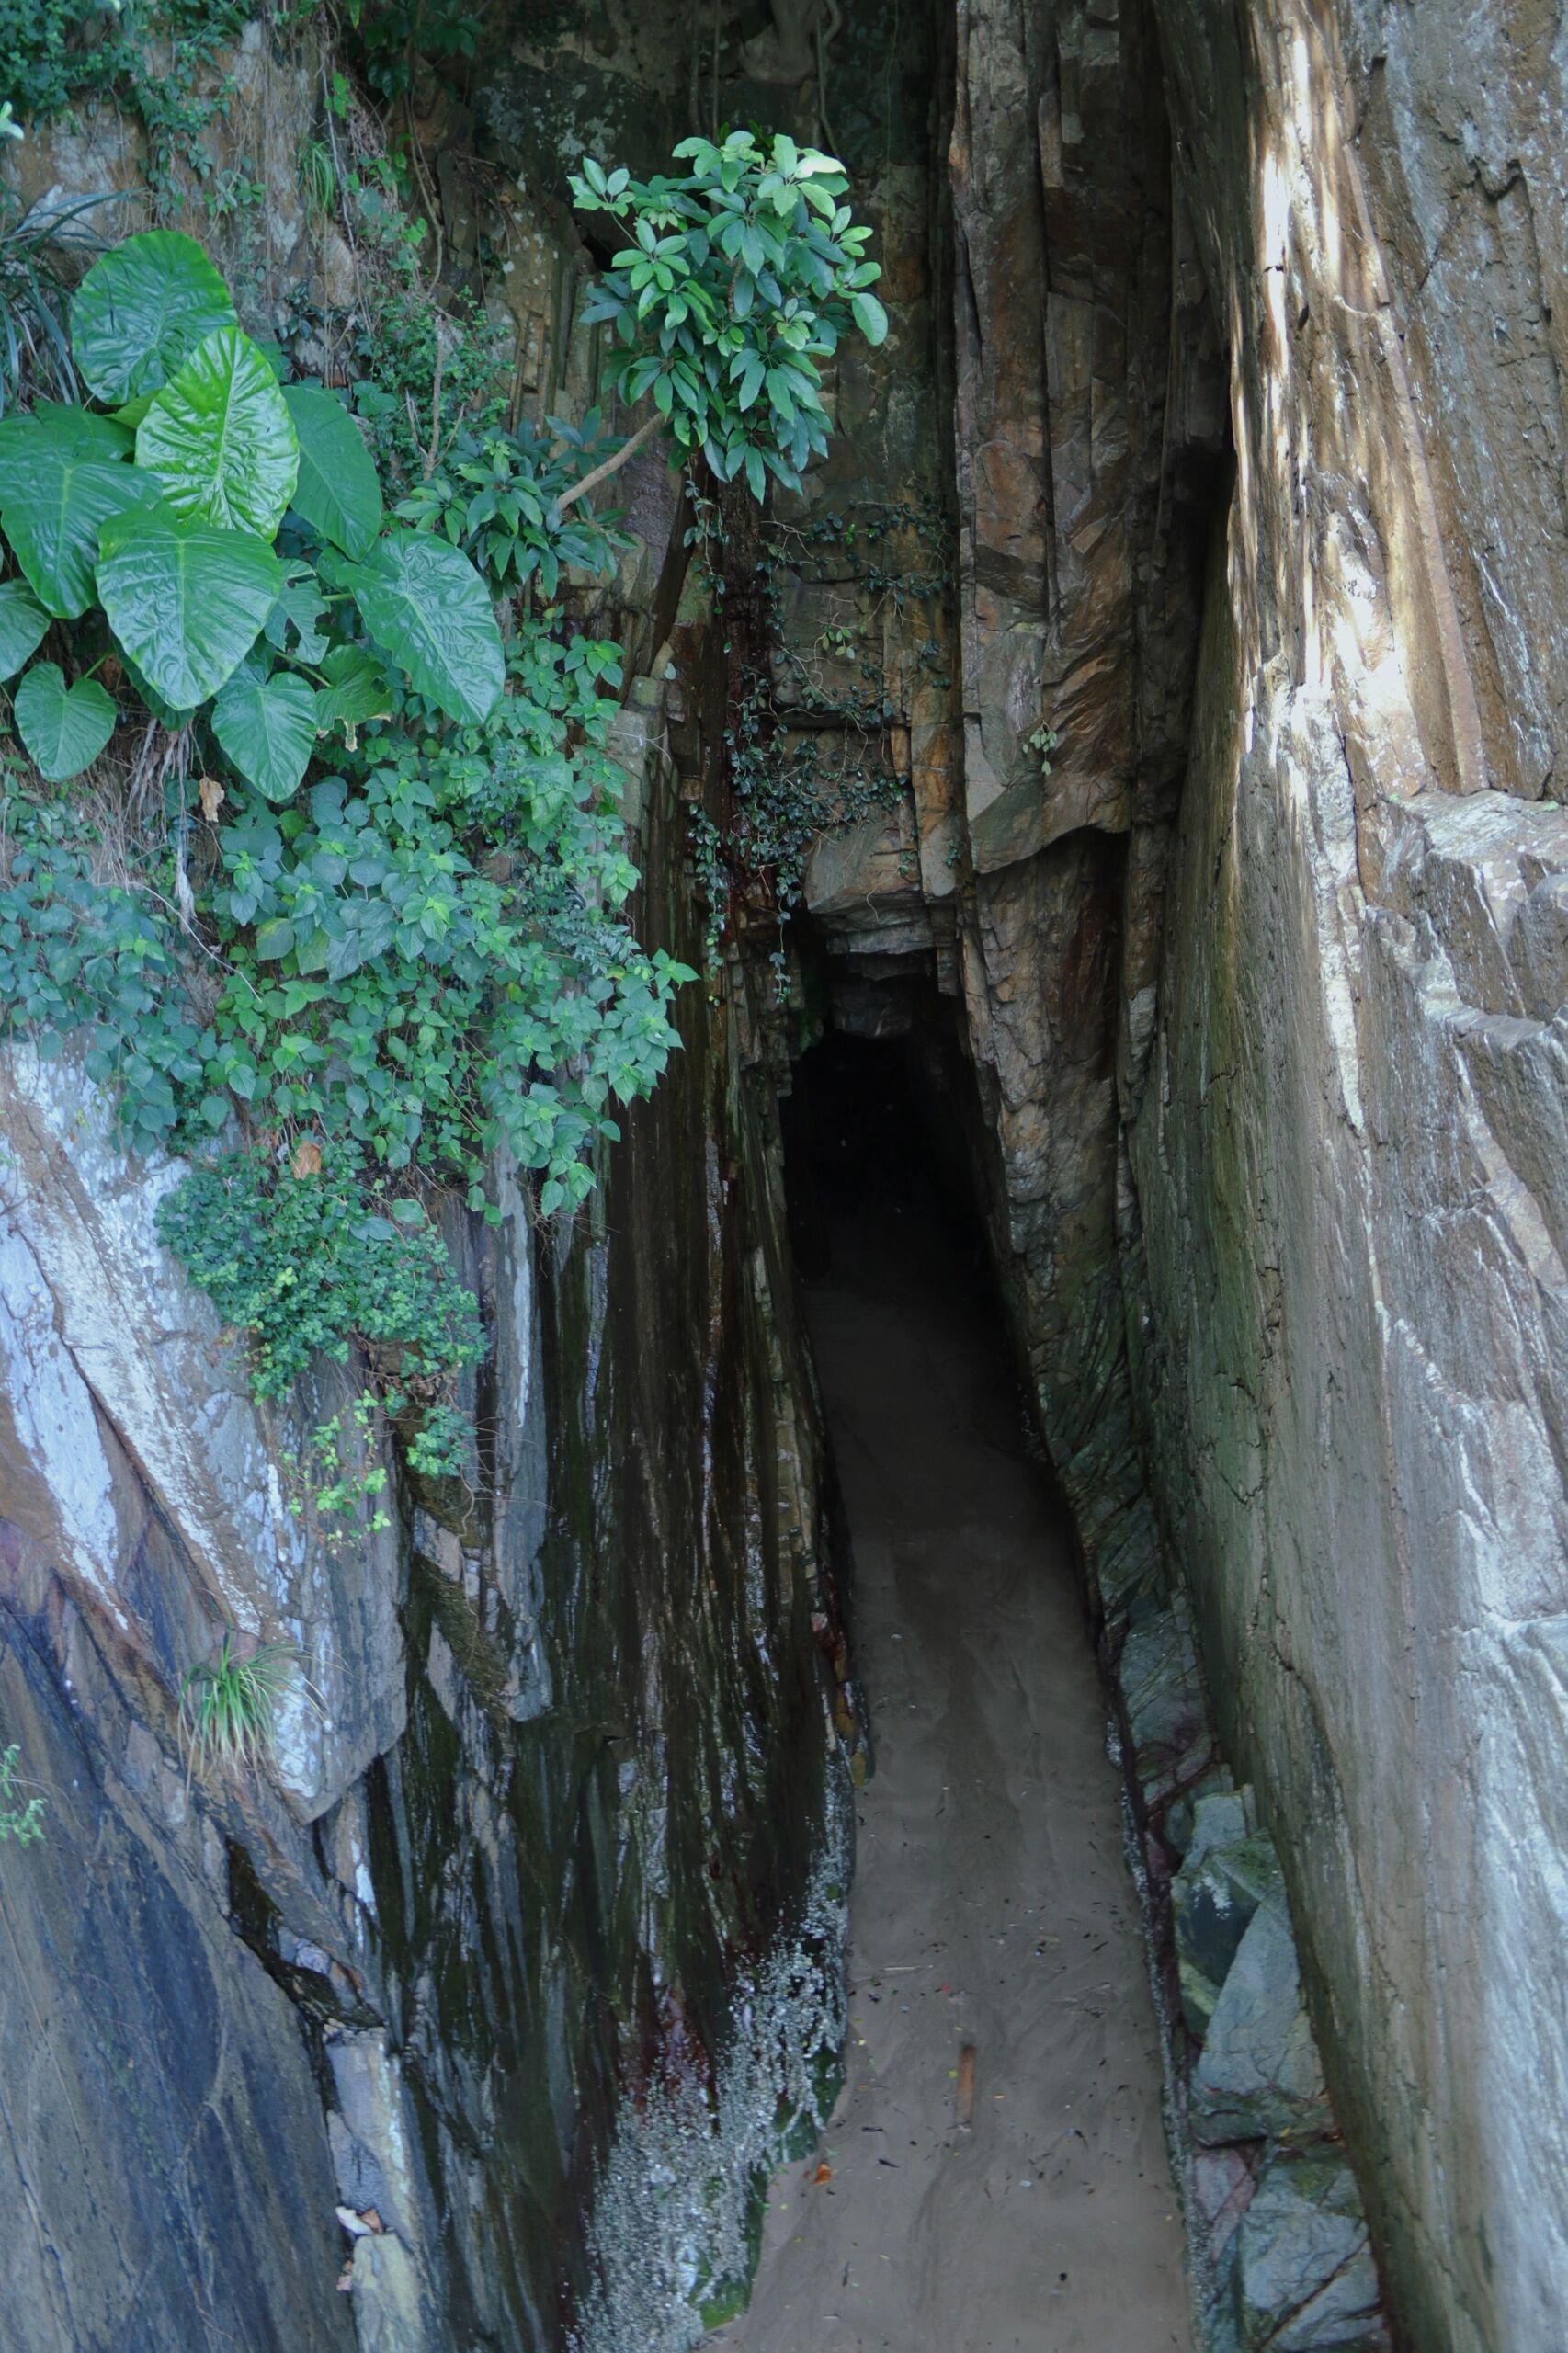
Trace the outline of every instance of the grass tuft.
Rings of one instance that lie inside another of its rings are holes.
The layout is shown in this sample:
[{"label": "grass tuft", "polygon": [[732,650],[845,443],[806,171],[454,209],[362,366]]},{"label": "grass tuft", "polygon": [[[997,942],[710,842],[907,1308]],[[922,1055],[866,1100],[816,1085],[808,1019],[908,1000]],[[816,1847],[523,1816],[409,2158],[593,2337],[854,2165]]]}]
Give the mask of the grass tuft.
[{"label": "grass tuft", "polygon": [[294,1662],[292,1654],[278,1645],[261,1644],[246,1657],[235,1655],[231,1636],[225,1633],[217,1660],[200,1664],[187,1671],[182,1685],[180,1717],[190,1772],[230,1772],[267,1763],[275,1751],[275,1706],[288,1687]]}]

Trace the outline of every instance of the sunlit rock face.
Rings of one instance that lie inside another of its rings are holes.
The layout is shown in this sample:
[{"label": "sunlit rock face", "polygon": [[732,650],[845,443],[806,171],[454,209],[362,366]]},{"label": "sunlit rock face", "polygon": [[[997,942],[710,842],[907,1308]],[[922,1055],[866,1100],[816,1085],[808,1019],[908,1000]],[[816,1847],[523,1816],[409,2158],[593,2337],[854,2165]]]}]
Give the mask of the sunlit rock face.
[{"label": "sunlit rock face", "polygon": [[[959,995],[979,1097],[995,1245],[1051,1452],[1074,1503],[1126,1711],[1157,1904],[1217,1768],[1214,1730],[1277,1838],[1330,2084],[1357,2159],[1397,2313],[1422,2346],[1551,2345],[1568,2200],[1557,2020],[1540,1998],[1561,1945],[1562,1547],[1564,821],[1552,801],[1568,607],[1559,374],[1565,199],[1554,146],[1562,63],[1541,17],[1522,6],[1200,8],[1186,0],[1061,0],[1019,13],[969,0],[956,10],[949,157],[956,524],[950,756],[914,782],[917,818],[937,983]],[[839,958],[857,923],[869,980],[879,920],[917,943],[889,833],[821,869],[820,916]],[[1238,2239],[1233,2189],[1210,2182],[1244,2341],[1278,2184]],[[878,1035],[908,1017],[872,986],[837,1017]]]},{"label": "sunlit rock face", "polygon": [[1262,1783],[1286,1861],[1307,1969],[1332,2029],[1331,2075],[1362,2165],[1397,2306],[1419,2345],[1549,2347],[1560,2334],[1568,2197],[1561,2024],[1544,2001],[1563,1940],[1562,1663],[1568,1632],[1563,1449],[1564,989],[1558,946],[1568,822],[1550,804],[1568,600],[1552,296],[1566,220],[1553,134],[1561,72],[1524,7],[1316,10],[1254,7],[1221,26],[1210,11],[1161,5],[1179,171],[1232,368],[1236,477],[1208,599],[1190,762],[1167,889],[1158,1008],[1147,1082],[1127,1131],[1150,1319],[1140,1384],[1154,1491],[1192,1585],[1221,1722]]},{"label": "sunlit rock face", "polygon": [[[1552,2345],[1568,2225],[1561,2026],[1546,2002],[1562,1938],[1564,1576],[1562,1457],[1563,822],[1551,795],[1568,620],[1558,368],[1564,197],[1554,145],[1562,61],[1528,8],[1057,6],[1017,17],[976,3],[960,10],[954,173],[966,811],[976,881],[964,931],[968,1019],[995,1142],[994,1198],[1049,1436],[1077,1506],[1108,1621],[1141,1616],[1175,1564],[1232,1762],[1255,1777],[1281,1854],[1332,2086],[1358,2161],[1396,2310],[1421,2346]],[[1172,1783],[1206,1769],[1172,1635],[1152,1684],[1153,1827]],[[1183,493],[1213,515],[1207,585],[1179,560]],[[1057,734],[1049,777],[1030,779],[1025,752],[1042,722]],[[1267,2201],[1243,2234],[1248,2280]]]}]

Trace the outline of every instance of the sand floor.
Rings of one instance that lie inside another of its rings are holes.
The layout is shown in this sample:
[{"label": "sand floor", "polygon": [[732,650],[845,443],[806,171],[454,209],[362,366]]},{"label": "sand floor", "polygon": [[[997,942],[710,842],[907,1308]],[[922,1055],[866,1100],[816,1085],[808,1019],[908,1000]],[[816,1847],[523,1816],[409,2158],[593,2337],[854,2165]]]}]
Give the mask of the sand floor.
[{"label": "sand floor", "polygon": [[1183,2233],[1160,2120],[1161,2069],[1135,1893],[1123,1854],[1118,1778],[1106,1754],[1106,1711],[1060,1514],[1017,1439],[1017,1411],[1002,1336],[935,1228],[892,1210],[835,1232],[835,1277],[810,1290],[812,1329],[854,1539],[856,1656],[872,1707],[877,1770],[858,1799],[858,1860],[851,1911],[849,2082],[817,2156],[774,2183],[755,2300],[748,2313],[710,2341],[734,2353],[1187,2353],[1190,2346]]}]

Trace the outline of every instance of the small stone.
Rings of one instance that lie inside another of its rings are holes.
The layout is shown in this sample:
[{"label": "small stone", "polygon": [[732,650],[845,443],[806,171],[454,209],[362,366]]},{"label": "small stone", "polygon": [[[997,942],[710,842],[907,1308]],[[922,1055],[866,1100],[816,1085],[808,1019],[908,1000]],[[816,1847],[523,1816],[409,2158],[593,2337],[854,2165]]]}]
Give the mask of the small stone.
[{"label": "small stone", "polygon": [[1210,1815],[1210,1809],[1227,1809],[1234,1801],[1221,1795],[1201,1802],[1193,1844],[1172,1884],[1173,1916],[1184,2017],[1190,2031],[1201,2038],[1208,2032],[1213,2009],[1244,1937],[1260,1904],[1268,1896],[1283,1894],[1276,1849],[1267,1834],[1257,1833],[1233,1844],[1210,1843],[1207,1833],[1230,1815]]},{"label": "small stone", "polygon": [[343,237],[333,230],[323,238],[320,257],[320,272],[326,308],[332,311],[348,310],[357,299],[358,273],[353,253]]}]

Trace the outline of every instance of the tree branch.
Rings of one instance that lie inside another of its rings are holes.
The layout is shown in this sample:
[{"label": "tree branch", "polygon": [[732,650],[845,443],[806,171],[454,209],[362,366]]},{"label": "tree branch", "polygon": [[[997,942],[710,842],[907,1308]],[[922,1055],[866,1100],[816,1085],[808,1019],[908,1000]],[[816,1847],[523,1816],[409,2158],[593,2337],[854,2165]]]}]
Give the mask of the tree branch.
[{"label": "tree branch", "polygon": [[621,469],[665,420],[656,412],[646,420],[615,454],[594,468],[560,497],[557,503],[558,511],[562,514],[574,504]]}]

